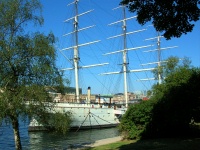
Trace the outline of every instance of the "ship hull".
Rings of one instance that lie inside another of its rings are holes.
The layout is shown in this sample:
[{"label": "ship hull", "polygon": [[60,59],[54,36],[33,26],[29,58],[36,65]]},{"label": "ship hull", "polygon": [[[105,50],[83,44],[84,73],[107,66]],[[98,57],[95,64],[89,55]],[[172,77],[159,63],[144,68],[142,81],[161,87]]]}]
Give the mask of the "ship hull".
[{"label": "ship hull", "polygon": [[[74,130],[85,129],[104,128],[114,127],[118,125],[119,123],[119,119],[118,119],[116,114],[115,113],[116,111],[114,107],[109,108],[111,107],[110,106],[95,104],[79,104],[61,103],[57,103],[54,110],[57,112],[70,112],[71,114],[72,122],[70,126],[70,129]],[[32,119],[29,125],[29,131],[41,131],[46,130],[42,125],[37,122],[37,120],[33,119]]]}]

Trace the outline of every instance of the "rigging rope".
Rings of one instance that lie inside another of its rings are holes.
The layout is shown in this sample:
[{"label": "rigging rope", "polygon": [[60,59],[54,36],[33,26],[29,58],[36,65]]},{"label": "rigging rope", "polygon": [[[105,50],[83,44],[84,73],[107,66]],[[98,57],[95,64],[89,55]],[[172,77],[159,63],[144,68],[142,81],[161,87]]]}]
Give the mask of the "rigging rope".
[{"label": "rigging rope", "polygon": [[81,127],[84,123],[90,113],[90,110],[89,112],[85,119],[81,124],[77,130],[75,131],[78,132]]},{"label": "rigging rope", "polygon": [[96,115],[90,112],[92,114],[98,118],[102,120],[111,124],[115,124],[113,123],[112,123],[103,119]]}]

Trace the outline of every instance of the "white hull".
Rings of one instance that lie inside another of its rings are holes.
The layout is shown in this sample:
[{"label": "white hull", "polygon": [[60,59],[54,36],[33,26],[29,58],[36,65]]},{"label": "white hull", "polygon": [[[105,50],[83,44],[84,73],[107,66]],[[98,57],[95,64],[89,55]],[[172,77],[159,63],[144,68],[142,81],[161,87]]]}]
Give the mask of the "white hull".
[{"label": "white hull", "polygon": [[[79,104],[61,103],[57,103],[57,104],[55,107],[55,111],[64,112],[71,112],[72,118],[71,129],[85,129],[98,128],[113,127],[118,125],[119,124],[119,120],[116,116],[123,115],[125,111],[125,109],[116,109],[113,107],[109,108],[108,106],[96,104]],[[39,124],[38,123],[37,121],[33,119],[30,123],[29,126],[29,131],[37,131],[44,130],[43,126]]]}]

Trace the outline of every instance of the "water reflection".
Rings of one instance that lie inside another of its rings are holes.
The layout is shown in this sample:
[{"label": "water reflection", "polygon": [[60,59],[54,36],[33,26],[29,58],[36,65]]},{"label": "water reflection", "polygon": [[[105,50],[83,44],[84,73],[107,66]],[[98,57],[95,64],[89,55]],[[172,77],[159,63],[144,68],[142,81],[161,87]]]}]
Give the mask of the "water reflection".
[{"label": "water reflection", "polygon": [[40,132],[30,132],[29,135],[29,148],[32,149],[67,149],[70,147],[81,147],[81,145],[83,145],[93,143],[97,140],[114,137],[119,135],[118,130],[115,128],[111,128],[107,129],[99,129],[87,130],[75,132],[69,132],[69,133],[65,135],[56,133]]},{"label": "water reflection", "polygon": [[[97,129],[85,130],[81,130],[77,132],[73,131],[70,132],[64,135],[62,134],[50,132],[28,132],[28,122],[20,122],[20,133],[22,145],[24,150],[49,150],[54,149],[58,150],[62,149],[69,149],[69,147],[79,147],[82,145],[87,143],[87,144],[95,142],[97,140],[114,137],[119,135],[117,128]],[[4,122],[0,128],[0,150],[11,150],[15,149],[14,139],[12,127],[11,125],[6,125]]]}]

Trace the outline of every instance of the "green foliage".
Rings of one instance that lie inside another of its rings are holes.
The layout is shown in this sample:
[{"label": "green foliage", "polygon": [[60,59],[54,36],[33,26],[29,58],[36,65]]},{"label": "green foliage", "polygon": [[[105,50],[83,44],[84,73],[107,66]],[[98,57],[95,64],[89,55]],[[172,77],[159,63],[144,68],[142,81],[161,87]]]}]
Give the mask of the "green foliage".
[{"label": "green foliage", "polygon": [[200,68],[189,68],[185,66],[178,66],[175,70],[170,72],[162,84],[154,86],[152,92],[154,93],[150,100],[146,102],[146,101],[136,105],[129,108],[126,113],[123,117],[120,126],[121,131],[126,133],[127,138],[133,139],[135,138],[162,137],[166,137],[185,136],[192,133],[190,128],[191,120],[194,120],[195,123],[200,121],[200,88]]},{"label": "green foliage", "polygon": [[177,57],[172,56],[168,58],[165,63],[162,63],[162,65],[157,67],[157,68],[152,71],[156,80],[158,80],[158,76],[160,75],[162,80],[171,73],[177,71],[175,70],[181,67],[188,68],[189,68],[191,63],[191,61],[186,57],[182,59],[184,60],[181,60]]},{"label": "green foliage", "polygon": [[137,14],[137,21],[142,25],[143,25],[148,22],[151,22],[154,26],[156,30],[156,31],[163,32],[164,30],[164,36],[166,39],[170,39],[173,37],[179,37],[183,34],[185,34],[192,31],[194,26],[194,22],[198,21],[200,17],[200,11],[199,7],[200,1],[198,0],[187,1],[187,0],[183,1],[171,0],[166,2],[165,0],[142,0],[144,1],[138,0],[121,0],[121,4],[123,4],[127,5],[128,9],[132,12]]},{"label": "green foliage", "polygon": [[151,120],[152,116],[152,111],[154,102],[152,101],[142,101],[141,103],[133,105],[130,106],[125,114],[122,118],[120,123],[119,128],[122,133],[126,138],[131,139],[139,139],[144,131]]},{"label": "green foliage", "polygon": [[1,0],[0,5],[0,21],[1,19],[0,25],[0,29],[1,33],[0,34],[1,35],[0,37],[3,38],[9,39],[8,41],[4,41],[6,44],[6,42],[10,42],[11,38],[17,35],[21,35],[25,32],[24,28],[32,23],[35,25],[42,25],[43,23],[43,18],[41,15],[41,5],[38,0]]},{"label": "green foliage", "polygon": [[70,124],[72,123],[71,114],[71,112],[58,112],[52,111],[55,113],[47,113],[46,111],[46,114],[41,116],[42,117],[38,117],[37,115],[37,121],[39,121],[39,123],[40,123],[48,130],[57,132],[62,133],[64,134],[68,132],[70,128]]},{"label": "green foliage", "polygon": [[[146,130],[146,133],[143,135],[149,137],[155,136],[153,137],[180,136],[184,136],[190,133],[190,125],[192,118],[195,121],[199,121],[200,107],[200,97],[199,95],[200,83],[196,81],[200,81],[200,69],[196,68],[188,69],[183,67],[178,69],[174,72],[167,76],[163,85],[156,85],[158,86],[153,88],[156,94],[151,98],[157,100],[157,102],[154,106],[152,113],[153,114],[151,123],[149,125]],[[159,99],[157,95],[162,95]]]},{"label": "green foliage", "polygon": [[70,129],[70,125],[72,121],[71,118],[71,113],[67,112],[66,113],[62,112],[63,113],[56,112],[58,113],[53,114],[51,125],[57,132],[62,132],[63,134],[65,133]]},{"label": "green foliage", "polygon": [[25,34],[25,27],[30,23],[41,24],[44,19],[35,12],[41,11],[40,3],[36,0],[9,0],[7,1],[2,1],[0,4],[1,23],[0,24],[0,70],[0,88],[1,92],[0,101],[0,109],[4,111],[0,111],[0,118],[4,118],[13,115],[17,117],[20,115],[28,114],[30,116],[39,114],[45,112],[46,105],[53,106],[53,104],[43,102],[53,101],[52,100],[48,93],[47,87],[63,87],[62,75],[56,67],[55,60],[56,55],[54,46],[55,40],[54,34],[50,33],[47,35],[38,32],[30,34]]},{"label": "green foliage", "polygon": [[[16,149],[21,149],[19,134],[18,121],[19,118],[27,117],[37,116],[40,118],[48,112],[52,110],[54,105],[52,97],[48,94],[48,87],[54,87],[60,91],[64,90],[63,85],[62,73],[58,71],[55,61],[56,59],[56,50],[54,46],[56,41],[52,32],[47,35],[38,32],[34,33],[30,30],[28,30],[30,25],[42,25],[43,21],[43,17],[41,15],[41,6],[38,0],[2,0],[0,3],[0,74],[0,121],[5,118],[7,118],[8,123],[12,123],[15,135],[17,137],[16,145]],[[61,130],[61,125],[58,125],[58,129]],[[65,121],[63,125],[67,125]],[[57,118],[61,118],[61,114],[60,116]],[[66,115],[62,116],[66,118]]]}]

